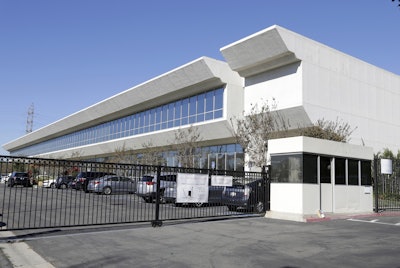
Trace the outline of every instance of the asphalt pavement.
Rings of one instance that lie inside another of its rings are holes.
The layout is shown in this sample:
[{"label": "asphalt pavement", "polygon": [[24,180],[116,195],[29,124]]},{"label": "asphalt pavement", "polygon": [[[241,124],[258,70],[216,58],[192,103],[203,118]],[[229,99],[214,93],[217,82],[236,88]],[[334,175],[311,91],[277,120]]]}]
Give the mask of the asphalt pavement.
[{"label": "asphalt pavement", "polygon": [[198,267],[202,268],[249,267],[362,267],[400,267],[399,255],[400,249],[400,214],[391,213],[371,214],[365,215],[343,215],[339,217],[331,217],[305,222],[300,222],[259,217],[249,217],[220,219],[164,222],[162,227],[152,227],[150,223],[129,224],[105,227],[53,229],[8,232],[4,231],[0,232],[0,266],[5,268],[12,267],[32,268],[59,267],[77,268],[106,267],[152,267],[175,268]]}]

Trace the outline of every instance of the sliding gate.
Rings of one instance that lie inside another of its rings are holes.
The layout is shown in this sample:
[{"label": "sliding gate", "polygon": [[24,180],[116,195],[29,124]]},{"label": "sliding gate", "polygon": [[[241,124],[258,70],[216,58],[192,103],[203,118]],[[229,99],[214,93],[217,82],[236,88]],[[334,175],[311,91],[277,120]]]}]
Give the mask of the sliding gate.
[{"label": "sliding gate", "polygon": [[376,212],[385,211],[400,211],[400,159],[385,159],[375,158],[374,163],[374,193],[374,207]]},{"label": "sliding gate", "polygon": [[[143,222],[148,222],[155,226],[161,226],[163,221],[201,218],[209,218],[253,215],[261,214],[269,208],[269,176],[264,172],[239,172],[222,170],[190,169],[171,167],[92,162],[26,158],[18,157],[0,156],[0,169],[2,173],[2,179],[0,185],[0,230],[13,230],[97,225]],[[159,179],[169,173],[171,178],[179,174],[201,174],[209,177],[209,198],[214,194],[219,194],[218,198],[210,202],[176,203],[176,185],[165,186]],[[82,182],[75,180],[67,185],[56,183],[69,176],[76,177],[82,172],[91,173],[101,172],[109,174],[105,177],[93,179],[85,191]],[[153,198],[148,198],[137,192],[139,185],[154,189]],[[225,181],[232,181],[232,186],[211,185],[216,177]],[[27,178],[17,178],[7,176],[14,171],[27,173]],[[241,196],[244,203],[234,203],[235,199],[240,200]],[[103,188],[93,188],[97,184]],[[24,184],[28,179],[30,185]],[[154,176],[150,181],[148,176]],[[18,184],[21,180],[23,185]]]}]

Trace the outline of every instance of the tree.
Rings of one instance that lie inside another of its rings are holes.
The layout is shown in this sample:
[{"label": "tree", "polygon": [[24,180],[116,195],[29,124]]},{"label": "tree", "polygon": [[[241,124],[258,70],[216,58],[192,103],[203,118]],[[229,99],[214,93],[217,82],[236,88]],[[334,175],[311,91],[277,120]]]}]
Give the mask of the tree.
[{"label": "tree", "polygon": [[396,155],[388,148],[384,148],[383,151],[384,152],[378,152],[375,156],[375,157],[380,159],[381,158],[387,159],[400,160],[400,151],[399,149]]},{"label": "tree", "polygon": [[153,142],[150,140],[143,143],[141,148],[144,148],[133,153],[133,148],[128,148],[125,143],[120,147],[115,148],[113,155],[108,159],[112,162],[121,163],[151,165],[161,165],[165,164],[165,160],[163,159],[162,154],[158,148],[154,146]]},{"label": "tree", "polygon": [[163,148],[155,146],[150,139],[142,144],[142,149],[136,150],[133,154],[133,149],[126,147],[125,142],[121,147],[117,147],[114,151],[113,155],[108,159],[112,162],[121,163],[130,163],[148,165],[166,165],[166,160],[161,150],[175,150],[177,159],[180,166],[191,168],[195,166],[196,155],[196,151],[198,148],[198,144],[201,140],[198,128],[191,126],[185,129],[180,128],[174,132],[174,140],[170,143],[171,145]]},{"label": "tree", "polygon": [[250,164],[261,168],[267,164],[267,155],[268,147],[267,149],[268,140],[274,137],[283,137],[287,136],[290,125],[276,109],[277,104],[274,98],[270,104],[267,100],[260,106],[256,104],[252,105],[249,113],[247,114],[243,113],[240,117],[232,117],[230,120],[232,133],[238,144],[240,144],[244,152],[247,156],[246,164]]},{"label": "tree", "polygon": [[159,148],[155,147],[152,141],[151,140],[142,144],[143,149],[140,154],[140,158],[139,158],[142,163],[142,164],[153,165],[165,165],[165,160],[163,157],[162,153]]},{"label": "tree", "polygon": [[286,119],[276,110],[277,106],[276,100],[274,98],[271,103],[265,102],[259,107],[258,105],[252,105],[249,114],[244,114],[240,117],[235,117],[231,118],[232,133],[235,138],[237,143],[241,145],[246,156],[246,164],[250,164],[261,168],[266,165],[267,161],[268,141],[273,138],[281,138],[293,136],[305,136],[341,142],[348,142],[352,133],[357,128],[352,128],[349,124],[338,119],[334,121],[322,119],[317,120],[317,122],[311,126],[299,126],[298,128],[288,129],[291,127],[289,121]]},{"label": "tree", "polygon": [[352,133],[357,129],[355,128],[352,129],[348,123],[343,121],[336,118],[336,121],[334,121],[323,119],[319,119],[313,126],[304,128],[300,128],[300,135],[305,136],[323,139],[341,142],[348,142]]},{"label": "tree", "polygon": [[122,163],[129,163],[130,154],[128,153],[130,150],[131,149],[127,148],[125,143],[122,143],[124,144],[120,147],[116,147],[113,154],[111,158],[110,157],[111,162]]},{"label": "tree", "polygon": [[82,159],[82,151],[73,151],[71,154],[70,159],[74,160],[78,160]]},{"label": "tree", "polygon": [[174,140],[172,143],[172,149],[176,151],[177,155],[177,159],[180,166],[190,168],[195,167],[196,158],[197,158],[196,154],[196,150],[197,150],[202,139],[199,131],[197,127],[190,125],[189,127],[184,129],[180,128],[176,130],[174,134],[175,136]]}]

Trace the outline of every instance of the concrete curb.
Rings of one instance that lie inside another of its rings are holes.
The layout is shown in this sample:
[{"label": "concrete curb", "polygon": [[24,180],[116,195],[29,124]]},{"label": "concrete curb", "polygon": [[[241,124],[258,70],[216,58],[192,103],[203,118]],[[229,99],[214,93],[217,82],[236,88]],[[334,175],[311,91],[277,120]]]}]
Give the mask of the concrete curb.
[{"label": "concrete curb", "polygon": [[286,220],[301,222],[309,223],[316,222],[320,222],[341,219],[358,218],[373,217],[396,216],[400,216],[400,212],[396,211],[391,211],[377,212],[379,213],[374,212],[368,213],[370,212],[362,213],[328,213],[323,215],[323,216],[315,214],[316,215],[308,215],[289,213],[285,213],[268,211],[265,216],[267,218]]},{"label": "concrete curb", "polygon": [[[26,268],[56,268],[49,263],[38,254],[24,242],[13,242],[11,243],[4,243],[0,244],[1,251],[3,252],[5,256],[13,266],[11,267]],[[0,232],[0,237],[4,238],[7,237],[11,237],[15,235],[9,231],[4,232]]]},{"label": "concrete curb", "polygon": [[394,212],[388,211],[384,211],[386,212],[373,212],[369,213],[353,214],[331,214],[326,217],[322,218],[316,217],[311,217],[305,218],[306,223],[307,222],[317,222],[333,220],[340,219],[345,219],[354,218],[352,219],[371,217],[381,217],[396,216],[400,216],[400,212],[392,211]]}]

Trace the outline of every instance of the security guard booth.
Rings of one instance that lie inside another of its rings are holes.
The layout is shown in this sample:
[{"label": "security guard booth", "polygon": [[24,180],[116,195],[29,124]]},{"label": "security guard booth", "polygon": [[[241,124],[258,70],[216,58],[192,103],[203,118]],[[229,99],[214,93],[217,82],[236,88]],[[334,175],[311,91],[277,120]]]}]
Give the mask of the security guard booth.
[{"label": "security guard booth", "polygon": [[306,215],[317,215],[322,218],[327,213],[357,213],[373,211],[373,195],[371,173],[371,164],[373,157],[373,149],[369,147],[300,136],[288,138],[269,140],[268,147],[271,171],[271,207],[266,217],[285,218],[303,221]]}]

